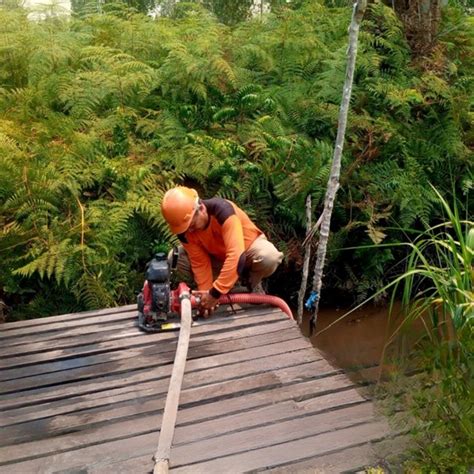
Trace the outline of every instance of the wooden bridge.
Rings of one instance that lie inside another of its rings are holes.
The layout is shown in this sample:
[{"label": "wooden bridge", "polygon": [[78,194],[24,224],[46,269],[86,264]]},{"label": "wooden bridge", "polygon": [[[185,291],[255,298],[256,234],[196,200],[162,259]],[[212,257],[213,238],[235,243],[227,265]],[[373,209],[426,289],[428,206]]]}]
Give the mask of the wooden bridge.
[{"label": "wooden bridge", "polygon": [[[171,458],[172,473],[220,473],[268,470],[272,472],[331,472],[356,471],[377,462],[375,445],[390,435],[386,422],[375,417],[372,403],[364,398],[346,375],[328,363],[300,332],[296,324],[279,311],[268,307],[251,306],[233,313],[226,309],[204,324],[193,326]],[[136,306],[116,308],[0,325],[0,473],[146,473],[151,471],[177,341],[178,333],[143,334],[136,328]]]}]

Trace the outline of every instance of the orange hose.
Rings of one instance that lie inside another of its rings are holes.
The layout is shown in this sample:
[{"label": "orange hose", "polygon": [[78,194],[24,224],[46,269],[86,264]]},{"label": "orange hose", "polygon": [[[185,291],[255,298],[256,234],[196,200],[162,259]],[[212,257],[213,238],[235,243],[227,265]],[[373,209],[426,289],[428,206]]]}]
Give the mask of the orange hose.
[{"label": "orange hose", "polygon": [[242,303],[261,304],[268,304],[277,307],[289,317],[287,318],[294,320],[291,310],[285,301],[278,297],[270,295],[265,295],[253,293],[236,293],[234,294],[230,294],[222,295],[219,299],[219,304],[238,304]]}]

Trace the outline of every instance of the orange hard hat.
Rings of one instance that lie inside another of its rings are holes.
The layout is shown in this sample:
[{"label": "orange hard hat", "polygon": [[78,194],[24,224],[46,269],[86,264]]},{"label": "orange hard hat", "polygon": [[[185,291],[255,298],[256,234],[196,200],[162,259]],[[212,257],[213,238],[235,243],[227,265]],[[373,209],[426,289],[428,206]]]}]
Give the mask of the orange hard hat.
[{"label": "orange hard hat", "polygon": [[199,197],[197,191],[191,188],[182,186],[178,186],[167,191],[164,196],[161,205],[161,211],[163,216],[169,225],[171,232],[175,234],[180,234],[186,231],[190,225],[195,212],[198,207]]}]

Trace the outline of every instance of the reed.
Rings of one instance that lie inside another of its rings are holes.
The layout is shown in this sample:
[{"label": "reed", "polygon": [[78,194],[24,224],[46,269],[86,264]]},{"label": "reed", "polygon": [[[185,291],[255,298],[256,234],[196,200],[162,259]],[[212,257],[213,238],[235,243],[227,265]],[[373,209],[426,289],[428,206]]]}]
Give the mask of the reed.
[{"label": "reed", "polygon": [[388,347],[396,340],[401,340],[415,330],[414,325],[421,324],[424,329],[416,344],[408,346],[402,344],[403,350],[398,352],[398,367],[409,368],[409,375],[399,375],[383,387],[392,395],[391,404],[396,400],[396,411],[403,410],[404,415],[399,418],[404,428],[408,427],[413,440],[410,458],[405,467],[411,470],[426,472],[468,472],[474,465],[473,445],[474,441],[473,383],[474,379],[474,284],[473,256],[474,252],[474,223],[468,219],[461,219],[457,203],[452,206],[435,190],[446,217],[445,221],[429,228],[411,243],[405,272],[392,283],[391,311],[396,298],[401,292],[402,310],[399,322],[386,341],[383,358]]}]

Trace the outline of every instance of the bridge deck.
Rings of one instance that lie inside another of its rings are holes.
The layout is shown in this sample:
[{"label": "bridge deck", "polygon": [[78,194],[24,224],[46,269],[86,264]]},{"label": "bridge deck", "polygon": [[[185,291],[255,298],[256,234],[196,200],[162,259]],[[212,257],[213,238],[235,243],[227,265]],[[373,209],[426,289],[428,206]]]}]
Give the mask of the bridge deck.
[{"label": "bridge deck", "polygon": [[[226,310],[204,324],[193,327],[171,459],[172,472],[217,473],[268,470],[295,472],[320,469],[324,472],[355,470],[374,462],[373,443],[387,437],[389,432],[386,422],[375,417],[372,404],[361,395],[347,376],[327,362],[300,332],[296,325],[277,309],[254,306],[233,314]],[[151,472],[153,466],[151,457],[155,451],[178,333],[142,334],[135,325],[135,306],[124,307],[0,325],[0,472],[137,473]]]}]

